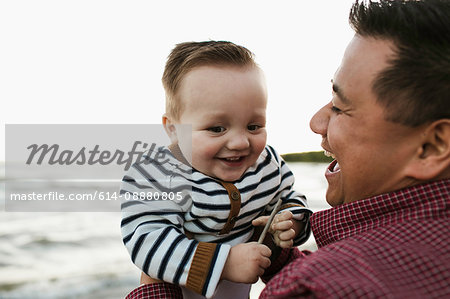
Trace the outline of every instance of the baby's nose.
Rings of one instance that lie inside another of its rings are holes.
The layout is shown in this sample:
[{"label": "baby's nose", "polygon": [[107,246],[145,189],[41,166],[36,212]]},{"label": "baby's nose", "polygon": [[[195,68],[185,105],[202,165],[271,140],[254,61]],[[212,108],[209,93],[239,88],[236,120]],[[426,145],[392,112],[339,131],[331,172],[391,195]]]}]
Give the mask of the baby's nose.
[{"label": "baby's nose", "polygon": [[248,137],[242,134],[236,134],[229,139],[227,146],[229,150],[242,150],[247,148],[251,145],[250,144]]}]

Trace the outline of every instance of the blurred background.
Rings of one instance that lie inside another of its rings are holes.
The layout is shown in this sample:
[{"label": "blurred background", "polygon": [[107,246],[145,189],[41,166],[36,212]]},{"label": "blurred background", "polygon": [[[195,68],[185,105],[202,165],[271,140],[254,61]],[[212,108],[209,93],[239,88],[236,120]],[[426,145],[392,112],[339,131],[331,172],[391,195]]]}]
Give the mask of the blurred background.
[{"label": "blurred background", "polygon": [[[269,91],[268,120],[268,142],[281,153],[320,150],[320,138],[309,130],[309,120],[319,108],[329,101],[331,92],[330,80],[339,64],[346,45],[353,35],[347,20],[352,0],[296,1],[188,1],[80,1],[0,1],[0,97],[2,105],[0,112],[0,161],[5,161],[5,124],[147,124],[160,123],[164,107],[164,94],[160,80],[167,55],[176,44],[185,41],[228,40],[247,47],[255,53],[257,61],[265,72]],[[122,243],[120,233],[120,213],[72,213],[68,212],[36,213],[4,212],[4,163],[0,162],[0,298],[122,298],[139,283],[139,272],[132,263]],[[324,198],[326,184],[323,174],[327,165],[312,163],[289,163],[296,176],[298,190],[306,194],[313,210],[328,208]],[[252,291],[252,298],[256,298],[262,285],[258,284]],[[306,246],[314,249],[314,242],[311,238]]]}]

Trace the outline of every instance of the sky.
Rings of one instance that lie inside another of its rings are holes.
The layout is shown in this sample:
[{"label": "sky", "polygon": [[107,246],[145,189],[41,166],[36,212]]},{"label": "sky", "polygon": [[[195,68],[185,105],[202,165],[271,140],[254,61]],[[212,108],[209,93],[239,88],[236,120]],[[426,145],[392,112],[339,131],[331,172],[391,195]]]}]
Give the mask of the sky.
[{"label": "sky", "polygon": [[256,54],[256,60],[266,74],[269,97],[267,116],[268,143],[272,145],[281,153],[320,150],[321,137],[311,132],[308,122],[316,111],[331,99],[331,79],[353,34],[348,24],[348,14],[353,0],[341,0],[301,1],[297,0],[273,1],[205,1],[113,1],[85,0],[69,1],[0,1],[0,119],[1,123],[0,136],[0,160],[4,160],[5,124],[159,124],[164,110],[164,93],[161,82],[164,65],[170,50],[178,43],[187,41],[226,40],[245,46]]}]

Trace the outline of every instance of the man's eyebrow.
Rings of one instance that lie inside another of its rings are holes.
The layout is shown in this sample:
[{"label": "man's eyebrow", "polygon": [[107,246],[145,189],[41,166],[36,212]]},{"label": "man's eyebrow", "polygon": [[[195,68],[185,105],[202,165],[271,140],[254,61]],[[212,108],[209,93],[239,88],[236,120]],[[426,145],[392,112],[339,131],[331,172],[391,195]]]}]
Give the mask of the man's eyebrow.
[{"label": "man's eyebrow", "polygon": [[341,100],[344,104],[350,104],[350,100],[344,95],[341,88],[331,79],[332,87],[333,91]]}]

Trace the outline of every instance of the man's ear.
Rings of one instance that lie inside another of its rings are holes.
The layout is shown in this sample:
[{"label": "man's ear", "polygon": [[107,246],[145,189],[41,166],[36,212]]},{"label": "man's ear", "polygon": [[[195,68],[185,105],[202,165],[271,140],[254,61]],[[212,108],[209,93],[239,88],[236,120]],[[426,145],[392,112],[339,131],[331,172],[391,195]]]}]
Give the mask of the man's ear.
[{"label": "man's ear", "polygon": [[175,123],[173,121],[167,114],[164,114],[162,117],[162,122],[165,130],[170,139],[172,144],[176,144],[178,143],[178,139],[177,134]]},{"label": "man's ear", "polygon": [[440,119],[430,124],[423,133],[423,136],[421,145],[417,150],[417,155],[409,170],[409,175],[419,180],[423,181],[444,178],[450,174],[450,119]]}]

